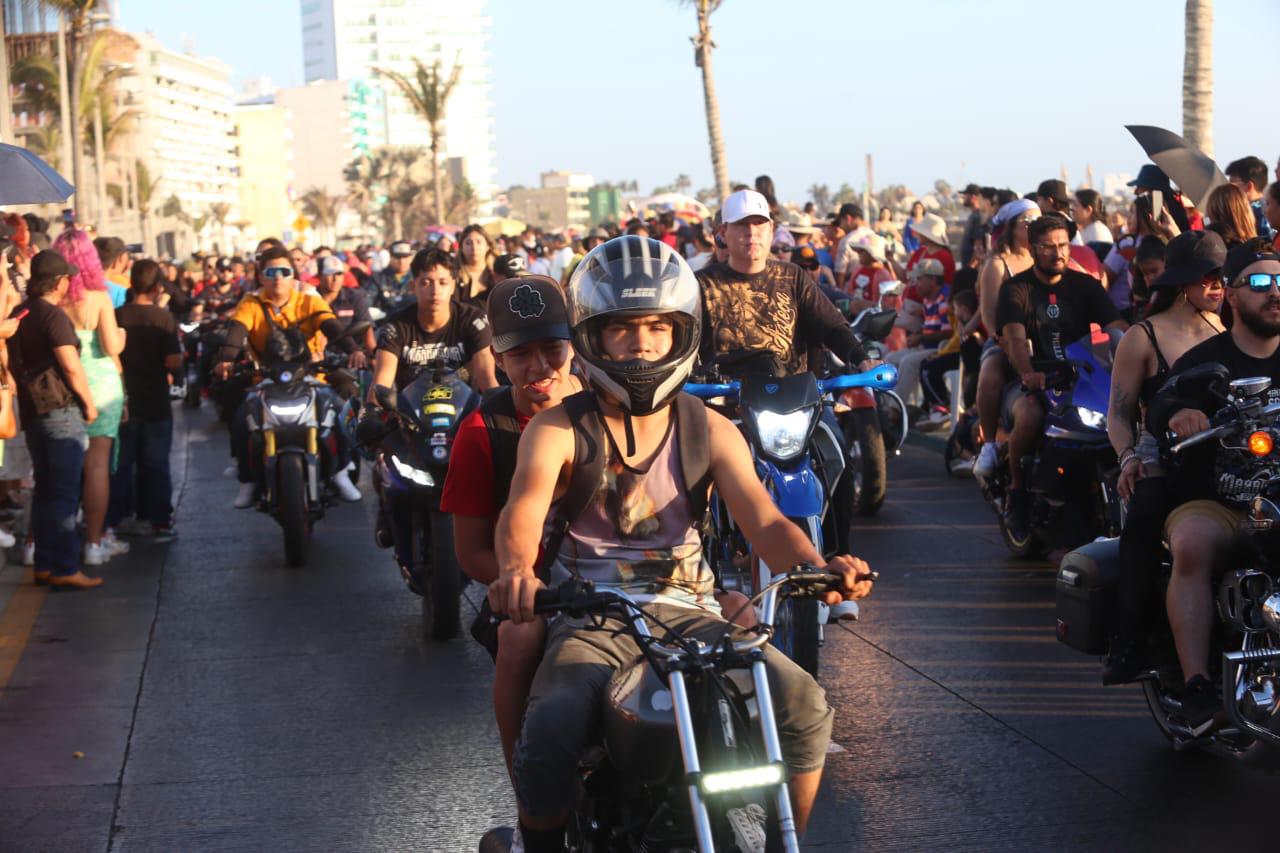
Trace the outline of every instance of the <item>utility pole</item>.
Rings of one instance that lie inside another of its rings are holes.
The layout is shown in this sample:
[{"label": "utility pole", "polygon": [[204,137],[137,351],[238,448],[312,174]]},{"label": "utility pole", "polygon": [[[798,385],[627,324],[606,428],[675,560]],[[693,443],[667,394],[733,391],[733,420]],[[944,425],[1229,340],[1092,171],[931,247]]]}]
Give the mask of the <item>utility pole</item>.
[{"label": "utility pole", "polygon": [[[73,171],[72,128],[70,112],[67,66],[67,40],[65,14],[58,10],[58,60],[62,154],[62,170],[64,174]],[[78,215],[82,210],[80,189],[77,185],[74,197],[74,205]]]},{"label": "utility pole", "polygon": [[7,43],[7,24],[4,17],[3,3],[0,3],[0,38],[4,52],[0,52],[0,142],[12,144],[14,140],[12,121],[13,120],[9,76],[9,69]]}]

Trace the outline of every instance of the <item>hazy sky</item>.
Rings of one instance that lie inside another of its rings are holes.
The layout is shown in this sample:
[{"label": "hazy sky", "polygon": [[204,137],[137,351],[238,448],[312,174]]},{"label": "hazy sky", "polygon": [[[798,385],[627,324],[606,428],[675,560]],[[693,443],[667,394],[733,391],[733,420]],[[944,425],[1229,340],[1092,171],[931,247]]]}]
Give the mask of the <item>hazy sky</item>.
[{"label": "hazy sky", "polygon": [[[1066,166],[1073,184],[1091,161],[1096,175],[1135,171],[1145,157],[1122,126],[1154,123],[1180,132],[1184,0],[1064,0],[1059,3],[988,0],[983,2],[835,0],[781,3],[764,0],[727,0],[713,18],[714,60],[731,180],[749,181],[763,171],[773,176],[783,199],[800,199],[814,182],[862,184],[865,153],[874,154],[877,185],[900,182],[923,191],[937,178],[1012,186],[1024,192]],[[696,29],[693,11],[672,0],[490,0],[499,183],[536,184],[539,171],[561,169],[589,172],[599,179],[636,179],[645,191],[684,171],[699,188],[712,183],[700,78],[688,37]],[[167,45],[221,58],[235,69],[237,81],[268,74],[279,86],[303,82],[298,0],[234,0],[184,5],[177,16],[171,0],[121,0],[123,27],[152,31]],[[1274,46],[1280,42],[1280,1],[1218,0],[1215,23],[1215,142],[1219,163],[1253,153],[1273,164],[1280,153],[1280,112],[1274,107]]]}]

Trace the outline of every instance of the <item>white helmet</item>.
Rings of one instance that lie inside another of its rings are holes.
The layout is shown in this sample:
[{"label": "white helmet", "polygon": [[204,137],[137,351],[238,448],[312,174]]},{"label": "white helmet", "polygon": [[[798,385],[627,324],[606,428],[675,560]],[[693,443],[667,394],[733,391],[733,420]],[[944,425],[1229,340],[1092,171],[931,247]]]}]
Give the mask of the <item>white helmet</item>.
[{"label": "white helmet", "polygon": [[[567,299],[575,354],[593,388],[616,401],[624,410],[634,415],[646,415],[668,403],[680,392],[696,361],[701,333],[701,302],[699,282],[683,257],[661,241],[628,234],[608,241],[592,249],[577,267],[567,286]],[[658,362],[639,359],[619,361],[608,358],[601,348],[601,332],[610,317],[665,315],[673,322],[673,342],[671,352]]]}]

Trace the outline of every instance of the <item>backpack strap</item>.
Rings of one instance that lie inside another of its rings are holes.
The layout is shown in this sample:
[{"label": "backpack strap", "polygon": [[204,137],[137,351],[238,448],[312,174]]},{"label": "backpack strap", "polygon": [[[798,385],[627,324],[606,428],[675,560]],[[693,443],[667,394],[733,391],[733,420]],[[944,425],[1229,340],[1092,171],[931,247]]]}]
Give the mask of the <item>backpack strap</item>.
[{"label": "backpack strap", "polygon": [[675,399],[681,471],[693,521],[699,528],[703,527],[708,506],[708,494],[711,483],[710,464],[710,444],[709,429],[705,403],[702,399],[681,392]]},{"label": "backpack strap", "polygon": [[545,557],[548,565],[558,557],[560,547],[572,523],[589,505],[600,487],[607,457],[604,435],[604,426],[593,391],[583,391],[565,398],[561,403],[573,429],[575,445],[574,462],[567,491],[555,507],[555,517],[545,544]]},{"label": "backpack strap", "polygon": [[522,432],[520,426],[510,386],[501,386],[485,392],[478,408],[488,434],[494,477],[494,506],[499,509],[506,505],[512,480],[516,469],[518,443]]}]

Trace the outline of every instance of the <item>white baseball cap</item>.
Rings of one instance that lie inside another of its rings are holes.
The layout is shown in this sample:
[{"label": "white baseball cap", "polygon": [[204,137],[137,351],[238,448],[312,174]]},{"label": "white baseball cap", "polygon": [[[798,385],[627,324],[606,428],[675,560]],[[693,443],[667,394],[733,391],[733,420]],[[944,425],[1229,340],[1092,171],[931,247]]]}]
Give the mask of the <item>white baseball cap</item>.
[{"label": "white baseball cap", "polygon": [[771,220],[771,213],[765,196],[752,190],[740,190],[730,194],[725,200],[721,210],[721,221],[727,224],[735,223],[752,216],[759,216]]},{"label": "white baseball cap", "polygon": [[345,273],[346,268],[342,260],[335,256],[330,255],[323,257],[318,271],[320,275],[340,275]]}]

